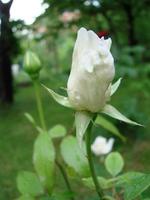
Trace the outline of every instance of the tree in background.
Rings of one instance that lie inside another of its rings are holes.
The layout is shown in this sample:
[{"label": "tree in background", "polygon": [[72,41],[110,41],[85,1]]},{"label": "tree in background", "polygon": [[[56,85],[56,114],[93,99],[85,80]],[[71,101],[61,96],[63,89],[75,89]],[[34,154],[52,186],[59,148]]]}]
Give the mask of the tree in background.
[{"label": "tree in background", "polygon": [[13,102],[13,79],[11,70],[12,60],[14,56],[18,53],[18,45],[17,40],[14,36],[13,34],[11,22],[9,21],[10,17],[10,9],[13,2],[13,0],[11,0],[7,3],[4,3],[0,0],[0,22],[1,20],[0,27],[0,99],[2,102],[9,103]]},{"label": "tree in background", "polygon": [[123,0],[77,0],[79,1],[74,0],[54,1],[56,0],[44,0],[44,2],[50,5],[46,12],[45,16],[49,16],[50,17],[54,10],[60,14],[67,10],[69,11],[78,9],[81,13],[82,17],[79,21],[80,26],[84,25],[85,26],[92,28],[96,31],[100,31],[100,29],[108,29],[110,33],[114,38],[118,44],[128,45],[133,46],[139,44],[139,42],[143,42],[141,36],[138,34],[141,33],[141,26],[146,29],[143,33],[143,37],[146,38],[147,42],[145,42],[146,45],[149,39],[147,32],[149,30],[149,26],[146,23],[150,17],[149,12],[149,1],[147,0],[140,1],[132,0],[129,1]]},{"label": "tree in background", "polygon": [[[136,66],[141,62],[149,61],[149,51],[145,51],[149,46],[149,30],[150,32],[149,23],[150,15],[148,11],[149,7],[148,0],[138,1],[132,0],[128,1],[124,0],[69,0],[60,1],[50,0],[45,0],[42,2],[49,5],[44,14],[38,17],[36,21],[30,26],[26,26],[24,30],[29,30],[26,36],[22,34],[19,35],[17,30],[18,23],[9,21],[9,13],[13,0],[11,0],[6,4],[2,3],[2,0],[0,0],[0,17],[1,21],[0,50],[0,99],[4,102],[12,102],[13,98],[13,93],[11,67],[12,62],[18,51],[18,39],[21,39],[21,45],[24,50],[29,42],[29,33],[31,33],[30,47],[36,51],[40,55],[45,66],[59,72],[63,69],[67,72],[68,68],[68,56],[66,57],[72,49],[72,40],[75,36],[78,28],[82,26],[86,27],[88,29],[93,29],[99,35],[106,33],[112,37],[115,49],[115,58],[120,57],[121,62],[125,62],[126,66]],[[140,58],[140,62],[136,57],[136,53],[133,51],[137,51]],[[17,39],[14,37],[14,33],[17,37]],[[142,47],[137,49],[136,46]],[[16,35],[14,32],[14,28],[16,31]],[[132,61],[138,61],[136,63]],[[123,57],[121,61],[121,56]]]}]

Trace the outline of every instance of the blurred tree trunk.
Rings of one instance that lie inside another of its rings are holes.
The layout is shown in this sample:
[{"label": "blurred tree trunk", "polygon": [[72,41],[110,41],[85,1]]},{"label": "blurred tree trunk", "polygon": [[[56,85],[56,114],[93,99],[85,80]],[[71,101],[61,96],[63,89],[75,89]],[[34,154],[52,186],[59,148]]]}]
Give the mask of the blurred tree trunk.
[{"label": "blurred tree trunk", "polygon": [[0,18],[1,22],[0,27],[0,98],[2,102],[10,103],[13,102],[13,81],[11,69],[12,59],[11,53],[12,55],[11,42],[12,32],[11,27],[9,22],[10,14],[10,10],[13,0],[10,0],[9,2],[5,4],[0,1]]}]

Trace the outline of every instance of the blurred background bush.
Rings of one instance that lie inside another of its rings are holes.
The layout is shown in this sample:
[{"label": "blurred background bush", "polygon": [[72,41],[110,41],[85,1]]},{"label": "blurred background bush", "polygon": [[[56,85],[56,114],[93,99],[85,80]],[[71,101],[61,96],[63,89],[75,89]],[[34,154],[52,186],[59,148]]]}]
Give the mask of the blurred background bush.
[{"label": "blurred background bush", "polygon": [[[42,61],[43,67],[41,74],[41,82],[54,89],[62,91],[60,87],[66,87],[67,80],[71,66],[72,52],[76,36],[77,30],[83,26],[96,32],[99,37],[112,38],[112,53],[115,59],[116,73],[116,81],[119,77],[123,78],[120,88],[112,98],[112,104],[118,108],[122,112],[132,119],[146,126],[143,128],[130,126],[120,122],[113,121],[123,135],[127,137],[127,142],[119,145],[116,138],[116,148],[119,148],[127,160],[126,169],[140,170],[146,172],[150,172],[150,161],[149,157],[150,147],[149,143],[150,117],[150,24],[150,5],[148,0],[137,1],[133,0],[128,1],[124,0],[65,0],[61,1],[51,0],[39,0],[39,7],[43,9],[39,14],[35,14],[36,19],[28,19],[30,12],[34,12],[35,6],[38,1],[31,0],[26,2],[26,8],[21,0],[0,0],[0,159],[0,184],[1,186],[0,199],[4,200],[13,199],[17,194],[15,179],[18,170],[27,169],[32,168],[32,147],[36,132],[28,123],[24,116],[24,112],[30,112],[38,121],[34,96],[31,82],[29,78],[23,70],[23,58],[25,51],[29,48],[37,53]],[[45,111],[47,123],[49,127],[59,122],[66,126],[69,130],[73,121],[73,113],[58,105],[41,89]],[[18,12],[28,17],[25,21],[21,18],[12,18],[11,13]],[[106,134],[103,129],[98,129],[96,134]]]}]

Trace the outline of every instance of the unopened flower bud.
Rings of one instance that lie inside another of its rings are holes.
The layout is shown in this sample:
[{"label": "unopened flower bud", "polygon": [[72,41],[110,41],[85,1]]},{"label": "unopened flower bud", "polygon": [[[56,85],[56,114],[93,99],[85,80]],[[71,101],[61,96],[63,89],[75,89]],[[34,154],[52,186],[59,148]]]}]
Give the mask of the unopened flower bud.
[{"label": "unopened flower bud", "polygon": [[31,51],[27,51],[24,58],[24,70],[29,74],[32,79],[37,79],[39,75],[39,73],[42,67],[41,68],[41,63],[39,58],[35,53]]},{"label": "unopened flower bud", "polygon": [[115,74],[114,61],[113,57],[110,51],[111,43],[111,38],[105,40],[104,38],[99,38],[92,30],[88,31],[84,28],[81,28],[78,32],[78,34],[74,49],[73,56],[71,72],[69,78],[67,86],[67,90],[70,104],[77,110],[85,110],[93,112],[97,112],[101,111],[110,97],[110,85],[113,79]]}]

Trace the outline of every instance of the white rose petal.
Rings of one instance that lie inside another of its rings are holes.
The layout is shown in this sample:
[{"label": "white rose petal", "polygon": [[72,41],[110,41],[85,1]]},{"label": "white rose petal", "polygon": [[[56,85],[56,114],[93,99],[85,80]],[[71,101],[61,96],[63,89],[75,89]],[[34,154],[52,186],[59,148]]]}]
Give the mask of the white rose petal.
[{"label": "white rose petal", "polygon": [[98,112],[102,110],[110,96],[110,91],[108,89],[114,77],[115,71],[114,64],[114,60],[112,56],[110,51],[111,43],[111,38],[107,39],[101,38],[101,39],[92,31],[88,31],[84,28],[81,28],[78,32],[78,34],[74,49],[73,56],[71,72],[68,80],[67,89],[70,104],[77,110],[85,110],[93,112]]}]

